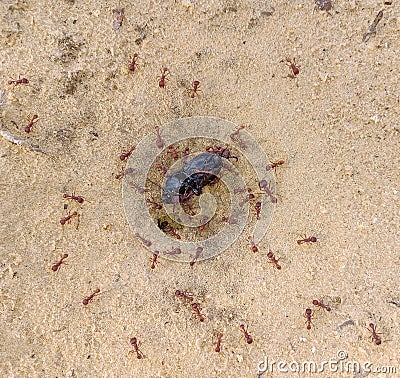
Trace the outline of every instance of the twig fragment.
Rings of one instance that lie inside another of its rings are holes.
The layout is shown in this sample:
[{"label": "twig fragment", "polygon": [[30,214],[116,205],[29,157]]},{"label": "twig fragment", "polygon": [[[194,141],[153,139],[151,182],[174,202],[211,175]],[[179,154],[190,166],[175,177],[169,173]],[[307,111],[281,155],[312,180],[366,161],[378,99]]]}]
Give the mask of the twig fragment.
[{"label": "twig fragment", "polygon": [[367,30],[363,37],[363,42],[367,42],[370,38],[372,35],[376,34],[376,28],[378,24],[381,20],[383,16],[383,10],[380,10],[372,23],[367,29]]}]

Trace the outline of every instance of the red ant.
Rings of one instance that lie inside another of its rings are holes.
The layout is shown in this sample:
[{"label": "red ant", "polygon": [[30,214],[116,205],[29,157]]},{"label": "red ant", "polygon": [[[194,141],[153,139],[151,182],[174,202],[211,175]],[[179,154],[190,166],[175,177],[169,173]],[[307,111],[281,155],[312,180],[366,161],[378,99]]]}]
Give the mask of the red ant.
[{"label": "red ant", "polygon": [[115,179],[120,179],[126,175],[129,175],[133,173],[134,171],[134,169],[132,168],[127,168],[127,169],[116,175],[115,174]]},{"label": "red ant", "polygon": [[258,220],[260,219],[260,215],[262,204],[260,201],[258,201],[255,203],[256,219]]},{"label": "red ant", "polygon": [[297,75],[300,73],[300,69],[299,71],[300,66],[296,66],[296,62],[295,58],[293,58],[293,62],[290,58],[286,57],[286,60],[287,64],[290,68],[292,72],[288,75],[289,77],[293,79]]},{"label": "red ant", "polygon": [[370,323],[369,326],[371,329],[370,331],[372,334],[371,338],[376,345],[380,345],[382,342],[382,341],[379,335],[381,334],[379,333],[377,333],[376,330],[376,326],[372,323]]},{"label": "red ant", "polygon": [[306,237],[306,234],[305,236],[304,234],[303,239],[297,240],[297,244],[299,245],[305,243],[313,243],[317,242],[317,238],[314,236],[310,237]]},{"label": "red ant", "polygon": [[64,254],[60,257],[62,258],[56,263],[52,266],[52,270],[55,272],[57,271],[65,259],[68,258],[68,254]]},{"label": "red ant", "polygon": [[170,224],[166,221],[162,221],[158,220],[158,226],[161,230],[178,239],[181,239],[181,237]]},{"label": "red ant", "polygon": [[192,303],[191,305],[193,310],[199,318],[200,322],[204,322],[204,317],[201,313],[201,310],[198,304],[196,303]]},{"label": "red ant", "polygon": [[33,126],[38,120],[38,116],[39,115],[35,114],[30,121],[27,126],[26,126],[24,130],[26,133],[30,133],[31,130]]},{"label": "red ant", "polygon": [[263,180],[259,182],[259,186],[261,190],[265,191],[265,193],[269,196],[272,203],[277,203],[277,197],[273,194],[269,183],[265,180]]},{"label": "red ant", "polygon": [[197,93],[198,95],[198,91],[200,91],[200,89],[198,89],[200,85],[200,82],[197,80],[196,79],[193,83],[193,87],[190,98],[194,98]]},{"label": "red ant", "polygon": [[266,166],[266,171],[271,171],[269,170],[273,169],[276,171],[276,169],[277,167],[283,165],[285,163],[284,160],[280,160],[276,162],[272,162]]},{"label": "red ant", "polygon": [[322,302],[317,300],[313,300],[313,302],[312,302],[314,306],[319,306],[317,307],[323,308],[327,310],[329,313],[331,310],[331,308],[327,305],[323,303]]},{"label": "red ant", "polygon": [[180,298],[188,301],[188,302],[192,302],[194,297],[190,296],[184,292],[180,291],[181,290],[176,290],[175,295],[175,296],[180,297]]},{"label": "red ant", "polygon": [[148,247],[150,247],[152,244],[150,240],[147,240],[139,235],[139,233],[135,233],[135,237],[136,237],[144,244]]},{"label": "red ant", "polygon": [[74,200],[80,204],[82,204],[84,202],[84,198],[80,196],[76,196],[73,194],[71,195],[64,193],[63,196],[64,199],[70,199]]},{"label": "red ant", "polygon": [[245,149],[246,146],[245,146],[244,142],[240,140],[239,135],[240,130],[244,129],[245,127],[246,126],[242,125],[238,127],[238,128],[235,132],[230,135],[231,140],[235,142],[239,145],[240,148]]},{"label": "red ant", "polygon": [[189,157],[190,152],[190,148],[188,147],[186,147],[182,152],[182,156],[183,156],[182,160],[183,164],[187,164],[186,163]]},{"label": "red ant", "polygon": [[88,304],[93,298],[95,296],[100,293],[100,289],[98,287],[93,293],[82,301],[83,305],[88,305]]},{"label": "red ant", "polygon": [[136,62],[138,58],[138,54],[136,52],[133,56],[132,62],[130,63],[129,67],[129,71],[134,72],[137,66],[137,62]]},{"label": "red ant", "polygon": [[247,329],[248,331],[248,325],[246,328],[244,324],[241,324],[240,327],[244,334],[245,339],[248,344],[251,344],[253,341],[252,337],[248,334]]},{"label": "red ant", "polygon": [[157,134],[157,139],[156,143],[157,147],[161,149],[164,148],[165,144],[161,137],[160,132],[160,126],[155,126],[155,127]]},{"label": "red ant", "polygon": [[259,250],[254,241],[252,236],[250,236],[249,235],[248,240],[250,243],[252,247],[252,251],[255,253],[259,251]]},{"label": "red ant", "polygon": [[215,352],[220,352],[221,350],[221,345],[223,334],[221,333],[217,333],[217,341],[216,345]]},{"label": "red ant", "polygon": [[159,86],[160,88],[164,88],[165,87],[165,83],[166,77],[169,73],[168,69],[165,66],[161,71],[161,77],[159,77]]},{"label": "red ant", "polygon": [[190,266],[193,267],[195,263],[200,256],[203,250],[203,247],[197,247],[195,255],[193,259],[190,263]]},{"label": "red ant", "polygon": [[24,78],[21,78],[17,80],[9,80],[8,83],[10,85],[14,84],[14,87],[20,84],[29,84],[29,83],[28,79]]},{"label": "red ant", "polygon": [[276,267],[276,269],[281,270],[281,267],[279,263],[279,259],[276,259],[276,258],[273,253],[274,252],[269,251],[267,255],[267,257],[268,257],[270,261],[269,262],[274,264],[274,267]]},{"label": "red ant", "polygon": [[152,258],[150,258],[151,263],[152,261],[151,269],[154,269],[157,263],[157,259],[159,255],[159,251],[155,251]]},{"label": "red ant", "polygon": [[79,222],[79,218],[80,216],[76,211],[72,213],[65,217],[60,220],[60,224],[62,225],[66,225],[65,224],[70,222],[70,221],[73,217],[77,217],[78,218],[78,222]]},{"label": "red ant", "polygon": [[255,198],[255,195],[251,193],[251,189],[249,187],[247,190],[249,194],[247,194],[244,198],[239,204],[241,207],[246,203]]},{"label": "red ant", "polygon": [[312,315],[312,310],[309,308],[308,307],[305,311],[304,317],[308,320],[306,320],[307,328],[309,330],[311,329]]},{"label": "red ant", "polygon": [[175,148],[173,145],[172,145],[168,146],[168,148],[167,153],[171,154],[172,158],[177,159],[179,158],[179,153]]},{"label": "red ant", "polygon": [[137,339],[138,338],[134,337],[130,339],[130,343],[133,347],[134,349],[128,352],[128,355],[132,353],[136,353],[137,359],[139,359],[143,358],[143,354],[140,350],[139,347],[141,344],[141,342],[138,343]]},{"label": "red ant", "polygon": [[124,153],[121,154],[120,157],[119,157],[121,161],[123,161],[127,159],[132,153],[135,150],[136,146],[132,146],[128,152]]},{"label": "red ant", "polygon": [[150,199],[146,199],[146,201],[148,204],[153,205],[154,208],[158,210],[161,210],[162,209],[162,205],[161,205],[158,203]]}]

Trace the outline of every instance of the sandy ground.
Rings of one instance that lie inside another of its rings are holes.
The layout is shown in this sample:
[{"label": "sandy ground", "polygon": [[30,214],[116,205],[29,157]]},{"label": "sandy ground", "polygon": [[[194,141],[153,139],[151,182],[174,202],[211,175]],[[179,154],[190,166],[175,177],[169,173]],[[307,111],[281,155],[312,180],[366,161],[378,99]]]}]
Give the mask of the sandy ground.
[{"label": "sandy ground", "polygon": [[[399,369],[400,305],[399,282],[400,209],[399,46],[399,1],[367,0],[334,0],[331,12],[316,10],[312,0],[272,1],[173,1],[127,2],[2,0],[0,4],[1,30],[1,129],[28,141],[22,147],[0,137],[1,190],[0,311],[0,376],[12,377],[255,377],[263,357],[279,361],[322,361],[337,358],[338,351],[346,351],[349,361],[371,362],[374,367],[390,365]],[[151,255],[134,236],[125,217],[121,194],[121,182],[112,177],[125,167],[118,155],[153,131],[155,126],[193,115],[215,116],[242,125],[255,137],[272,160],[285,159],[285,164],[277,173],[279,201],[267,235],[257,254],[252,253],[244,235],[220,257],[197,263],[194,267],[162,260],[153,271],[148,260]],[[70,203],[68,208],[81,214],[78,230],[74,223],[61,227],[59,220],[65,216],[63,193],[74,191],[86,199],[82,206]],[[191,291],[205,314],[204,324],[195,317],[189,307],[173,296],[176,289]],[[307,330],[303,314],[314,298],[331,304],[332,312],[315,311],[311,330]],[[384,16],[368,42],[362,42],[363,35],[381,8]],[[281,259],[282,271],[274,270],[266,257],[268,244]],[[294,80],[289,77],[285,57],[295,58],[301,70]],[[296,241],[303,232],[318,237],[318,244],[298,247]],[[125,19],[118,31],[113,30],[114,8],[125,8]],[[157,78],[163,65],[171,71],[165,89],[159,88]],[[128,353],[134,336],[140,340],[144,359]],[[194,79],[201,81],[201,95],[191,100],[187,91]],[[374,345],[367,324],[375,323],[383,343]],[[62,252],[70,255],[57,273],[50,269]],[[29,85],[9,86],[7,81],[20,75],[29,79]],[[221,353],[214,352],[213,333],[223,332]],[[28,116],[40,115],[30,135],[24,132]],[[140,67],[132,74],[127,68],[134,52],[138,54]],[[102,291],[87,307],[81,301],[97,287]],[[248,346],[238,325],[246,324],[254,342]],[[307,374],[272,372],[263,376],[308,376]],[[356,376],[326,371],[313,376]],[[145,36],[142,41],[136,26],[140,25]],[[36,144],[42,152],[29,148]]]}]

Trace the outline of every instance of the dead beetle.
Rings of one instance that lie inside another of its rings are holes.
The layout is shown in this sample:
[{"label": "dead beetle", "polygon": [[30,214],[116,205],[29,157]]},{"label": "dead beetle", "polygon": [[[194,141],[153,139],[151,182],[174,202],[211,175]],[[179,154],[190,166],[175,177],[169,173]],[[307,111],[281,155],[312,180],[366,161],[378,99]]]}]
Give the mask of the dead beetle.
[{"label": "dead beetle", "polygon": [[187,163],[184,166],[180,171],[176,172],[167,179],[162,195],[162,200],[164,204],[170,204],[187,201],[193,194],[199,196],[201,193],[203,188],[214,181],[220,172],[223,166],[222,157],[227,158],[231,158],[230,154],[227,154],[225,149],[222,154],[207,152],[200,153]]}]

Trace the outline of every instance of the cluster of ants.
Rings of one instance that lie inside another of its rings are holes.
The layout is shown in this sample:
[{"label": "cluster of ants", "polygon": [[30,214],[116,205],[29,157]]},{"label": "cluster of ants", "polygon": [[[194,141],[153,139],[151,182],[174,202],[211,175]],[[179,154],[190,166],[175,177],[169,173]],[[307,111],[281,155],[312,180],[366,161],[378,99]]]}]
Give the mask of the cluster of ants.
[{"label": "cluster of ants", "polygon": [[[77,221],[76,227],[78,230],[80,218],[80,214],[76,211],[74,211],[63,217],[59,221],[62,227],[70,223],[75,218]],[[60,255],[60,260],[54,263],[51,268],[53,272],[57,272],[60,268],[62,264],[65,264],[65,260],[70,256],[66,253]],[[62,198],[74,201],[80,205],[84,203],[85,199],[81,196],[76,196],[74,193],[70,194],[64,193]],[[19,85],[28,85],[30,81],[26,78],[20,78],[16,80],[12,79],[8,81],[8,85],[12,85],[15,87]],[[36,114],[32,116],[32,117],[29,123],[24,129],[25,133],[30,133],[34,125],[38,120],[39,116]],[[100,289],[96,289],[92,294],[82,300],[83,305],[88,305],[94,296],[100,293]],[[64,205],[65,210],[69,205]]]},{"label": "cluster of ants", "polygon": [[[193,296],[179,290],[176,290],[175,295],[177,297],[183,300],[185,303],[189,303],[192,309],[201,322],[204,322],[204,317],[201,313],[201,309],[197,303],[193,302]],[[251,344],[253,341],[253,339],[248,332],[248,328],[244,324],[240,324],[240,330],[242,331],[247,344]],[[220,331],[216,333],[217,340],[216,344],[215,351],[219,353],[221,350],[222,339],[223,335]]]},{"label": "cluster of ants", "polygon": [[[259,188],[265,192],[269,196],[272,203],[277,203],[277,198],[272,192],[266,180],[259,181]],[[279,260],[270,249],[267,254],[268,262],[272,264],[278,270],[282,270]],[[376,327],[372,322],[368,325],[372,334],[371,338],[376,345],[380,345],[382,341],[379,335],[376,331]],[[311,330],[312,319],[314,312],[310,307],[305,310],[304,316],[306,319],[306,326],[307,330]],[[319,240],[314,236],[304,236],[296,241],[298,245],[315,243]],[[324,309],[328,312],[331,312],[331,307],[319,300],[314,299],[312,303],[314,307]],[[266,165],[267,172],[273,169],[276,173],[276,169],[284,164],[284,160],[279,160]],[[215,147],[207,146],[206,151],[221,154],[225,149],[220,146]],[[231,136],[231,140],[241,143],[240,139],[238,138],[239,132],[245,126],[240,126]],[[256,198],[248,187],[248,193],[241,203],[241,205]],[[251,246],[251,250],[255,253],[260,250],[250,235],[248,239]],[[261,207],[261,202],[257,201],[254,205],[256,213],[257,221],[259,218]],[[192,307],[199,317],[200,321],[204,321],[204,317],[200,314],[198,305],[194,304]],[[159,252],[157,251],[153,255],[151,268],[154,269]],[[188,300],[193,298],[177,290],[176,295]],[[202,250],[202,248],[196,252],[195,258],[189,263],[192,267]],[[216,351],[220,352],[220,343],[222,338],[222,334],[218,332],[218,344]],[[179,154],[171,145],[169,150],[172,150],[174,158],[178,158]],[[151,242],[141,237],[137,234],[136,236],[143,242],[147,243],[147,245],[151,245]],[[245,333],[245,337],[252,341],[252,339],[248,338],[247,329],[245,330],[243,325],[240,326]],[[236,189],[235,194],[240,193],[245,191],[245,189]],[[229,218],[223,216],[222,221],[231,222]],[[173,230],[168,233],[172,236],[176,236]],[[185,155],[189,152],[186,149],[183,155]]]},{"label": "cluster of ants", "polygon": [[[300,66],[296,65],[295,57],[292,61],[290,58],[286,58],[286,62],[290,70],[288,77],[295,78],[300,72]],[[170,73],[167,67],[163,67],[161,70],[161,75],[157,79],[159,88],[165,88],[166,82]],[[199,89],[200,85],[200,81],[194,80],[191,86],[190,93],[190,97],[194,99],[196,95],[198,95],[201,90]],[[30,81],[26,78],[21,78],[17,79],[11,79],[8,81],[8,85],[12,85],[15,87],[19,85],[28,85]],[[39,116],[36,114],[34,114],[29,121],[29,122],[24,129],[25,133],[30,133],[34,125],[38,122]],[[128,67],[129,71],[133,73],[138,66],[138,61],[139,57],[137,53],[134,53],[131,61]]]},{"label": "cluster of ants", "polygon": [[[286,56],[286,63],[291,71],[287,76],[293,79],[300,73],[300,66],[296,64],[295,58],[291,59]],[[167,77],[170,73],[167,67],[163,67],[161,70],[161,76],[157,77],[159,88],[165,88]],[[199,89],[200,83],[198,80],[193,80],[192,87],[190,91],[190,97],[193,98],[202,90]],[[139,57],[137,53],[134,53],[132,60],[128,67],[129,71],[133,73],[136,69],[138,65],[137,61]]]},{"label": "cluster of ants", "polygon": [[[176,289],[175,296],[188,303],[195,315],[199,318],[200,322],[204,322],[204,316],[198,303],[193,302],[193,297],[182,291]],[[296,63],[295,59],[286,58],[286,63],[291,71],[287,76],[293,79],[300,73],[300,67]],[[276,203],[277,199],[266,180],[261,180],[258,187],[268,195],[272,203]],[[139,360],[144,356],[139,348],[141,344],[135,336],[129,340],[133,348],[128,354],[134,353]],[[179,240],[180,236],[167,221],[159,222],[160,229]],[[78,229],[80,216],[76,210],[59,220],[62,227],[70,223],[76,217]],[[168,79],[169,71],[167,67],[162,67],[161,74],[157,79],[159,88],[164,89]],[[235,189],[235,194],[244,192],[248,193],[241,202],[241,206],[255,198],[250,188]],[[270,249],[267,255],[268,261],[278,270],[282,269],[278,259]],[[307,329],[311,329],[313,312],[312,308],[307,308],[304,315]],[[63,253],[59,261],[53,264],[51,268],[53,272],[57,272],[68,257],[68,253]],[[239,131],[245,127],[241,126],[229,137],[243,149],[244,145],[239,136]],[[65,193],[62,198],[74,201],[80,205],[84,203],[84,197]],[[40,116],[34,114],[24,129],[25,133],[30,133]],[[381,340],[373,323],[368,325],[371,329],[373,342],[377,345],[381,345]],[[82,304],[86,306],[92,301],[94,297],[100,294],[100,289],[98,288],[82,300]],[[190,92],[190,97],[195,98],[199,91],[200,84],[199,80],[194,80]],[[139,55],[135,53],[128,68],[133,74],[138,66]],[[155,129],[157,134],[156,143],[158,148],[163,149],[165,144],[161,137],[160,127],[156,125]],[[7,84],[16,86],[29,84],[29,80],[25,78],[20,78],[16,80],[9,80]],[[240,328],[247,343],[251,344],[253,340],[244,324],[240,324]],[[284,164],[283,160],[269,163],[266,167],[266,171],[275,170]],[[120,161],[126,161],[137,147],[133,146],[119,156]],[[315,236],[305,237],[296,241],[298,245],[305,243],[314,243],[318,241]],[[226,150],[220,146],[212,147],[208,145],[206,151],[220,154],[224,154]],[[312,305],[330,312],[331,308],[320,301],[314,300]],[[154,250],[150,268],[155,269],[160,252]],[[173,146],[169,146],[167,152],[175,159],[179,158],[180,154]],[[215,352],[220,352],[223,334],[218,331]],[[203,248],[198,246],[195,256],[190,263],[192,267],[201,255]],[[257,220],[259,220],[262,204],[258,200],[254,205]],[[145,201],[158,210],[162,209],[162,205],[149,198]],[[115,176],[117,180],[134,171],[128,168]],[[250,235],[248,240],[254,253],[260,251]],[[135,236],[141,240],[147,247],[151,246],[151,241],[145,239],[136,232]],[[182,252],[177,248],[171,251],[164,251],[165,254],[177,254]],[[222,221],[233,224],[236,220],[226,217],[222,217]],[[167,170],[159,164],[157,168],[165,175]],[[135,187],[139,193],[144,194],[145,188]],[[182,151],[183,156],[189,154],[189,148]],[[203,224],[198,230],[205,229]]]},{"label": "cluster of ants", "polygon": [[[205,316],[202,314],[200,305],[194,301],[193,296],[177,289],[174,295],[178,298],[182,299],[185,304],[188,304],[201,323],[205,321]],[[232,157],[228,149],[220,146],[208,146],[204,149],[210,153],[214,153],[227,158]],[[189,147],[180,152],[172,145],[166,149],[167,153],[174,159],[183,158],[189,154]],[[171,236],[180,239],[181,237],[167,222],[158,220],[158,227]],[[135,354],[138,359],[143,358],[143,352],[139,349],[140,343],[135,336],[130,341],[133,348],[128,354]],[[277,201],[270,188],[265,180],[260,183],[260,188],[266,192],[273,202]],[[253,339],[248,332],[247,327],[241,323],[239,327],[248,345],[252,343]],[[231,139],[243,147],[245,147],[239,136],[239,132],[245,127],[241,125],[236,131],[231,134]],[[164,148],[165,144],[161,137],[160,126],[155,127],[157,136],[155,142],[158,148]],[[216,335],[216,341],[215,352],[220,352],[222,343],[223,333],[219,331]],[[154,251],[153,255],[150,259],[151,264],[150,268],[155,269],[161,251]],[[195,255],[189,264],[192,268],[203,251],[203,247],[197,247]],[[135,146],[131,146],[127,151],[122,153],[119,157],[121,161],[125,161],[132,153],[135,149]],[[152,244],[151,240],[146,239],[138,233],[134,234],[145,246],[150,247]],[[151,206],[158,210],[162,210],[162,204],[158,203],[151,199],[147,198],[146,202]],[[271,163],[266,168],[267,172],[284,164],[283,160]],[[277,269],[281,269],[277,259],[276,259],[271,251],[267,256]],[[256,198],[249,188],[248,193],[242,202],[242,204]],[[255,208],[257,219],[259,218],[261,207],[261,202],[255,202]],[[163,251],[162,254],[178,254],[182,252],[178,247],[171,251]],[[132,172],[128,169],[115,176],[117,180]],[[146,189],[131,184],[139,193],[144,194]],[[299,240],[299,243],[316,241],[315,237]],[[165,176],[167,169],[159,164],[156,166]],[[230,223],[234,223],[234,220],[223,216],[221,220]],[[251,239],[253,245],[252,252],[257,252],[258,248]],[[236,195],[247,190],[236,190]],[[200,232],[204,227],[204,225],[199,227]]]},{"label": "cluster of ants", "polygon": [[[67,224],[71,223],[72,219],[77,219],[76,230],[79,227],[80,215],[77,211],[73,211],[73,212],[60,219],[61,226],[65,226]],[[61,254],[60,260],[54,263],[51,268],[53,272],[57,272],[68,257],[70,256],[66,253]],[[80,205],[84,203],[85,199],[81,196],[76,196],[74,193],[70,194],[64,193],[63,196],[64,199],[68,199],[74,201]],[[82,303],[86,306],[94,297],[100,293],[100,289],[98,287],[94,292],[87,297],[83,299]],[[67,208],[68,205],[64,205],[64,208]]]},{"label": "cluster of ants", "polygon": [[[33,127],[38,120],[39,116],[36,114],[34,114],[31,118],[29,122],[24,129],[24,130],[26,133],[30,133]],[[8,81],[8,85],[13,85],[15,86],[25,84],[25,85],[29,84],[29,80],[25,78],[20,78],[16,80],[12,80],[14,79]]]},{"label": "cluster of ants", "polygon": [[[382,342],[382,340],[379,333],[376,332],[376,326],[372,323],[370,323],[369,326],[370,329],[366,328],[372,333],[371,338],[373,342],[377,345],[380,345]],[[307,330],[311,330],[312,319],[313,315],[313,311],[311,308],[307,308],[305,311],[304,317],[306,318]],[[331,307],[318,300],[313,300],[312,304],[316,307],[319,308],[324,309],[329,312],[331,311]]]},{"label": "cluster of ants", "polygon": [[[193,301],[193,296],[176,289],[175,296],[181,299],[190,306],[193,312],[198,318],[200,322],[204,322],[205,318],[201,311],[200,305]],[[135,336],[129,340],[133,348],[128,354],[135,354],[138,359],[142,358],[143,354],[139,348],[141,344]],[[276,203],[277,199],[272,192],[266,180],[262,180],[258,185],[270,198],[271,202]],[[159,227],[169,234],[173,237],[180,239],[180,235],[167,223],[159,222]],[[312,329],[312,320],[314,312],[311,308],[307,308],[304,314],[307,331]],[[268,262],[272,264],[278,270],[282,269],[279,260],[270,249],[267,254]],[[369,326],[373,341],[376,345],[380,345],[382,341],[378,333],[374,324],[370,322]],[[76,211],[60,219],[60,224],[63,226],[71,222],[72,218],[77,218],[79,225],[79,215],[77,211]],[[304,236],[296,241],[298,245],[316,243],[318,239],[314,236]],[[319,300],[314,299],[312,303],[315,308],[324,309],[328,312],[331,312],[331,307]],[[64,193],[63,198],[75,201],[80,205],[84,202],[84,197]],[[275,170],[284,164],[284,160],[279,160],[266,165],[266,171]],[[245,340],[249,344],[253,343],[253,339],[249,334],[244,324],[241,324],[239,329],[243,332]],[[100,293],[100,289],[98,288],[82,301],[83,305],[87,306],[93,298]],[[125,161],[137,147],[133,146],[119,156],[120,161]],[[216,343],[215,352],[220,352],[222,342],[223,334],[219,331],[216,335],[217,340]],[[160,135],[160,128],[156,125],[156,130],[157,134],[156,143],[159,148],[163,148],[165,144]],[[63,254],[60,260],[52,265],[52,269],[55,273],[68,256],[68,254]],[[155,250],[151,259],[150,257],[151,264],[150,268],[155,269],[160,252]],[[167,151],[172,157],[176,159],[180,157],[179,153],[173,146],[169,146]],[[253,253],[259,252],[259,248],[250,235],[248,239]],[[203,247],[198,247],[195,255],[193,259],[190,263],[192,267],[200,256],[203,251]],[[219,146],[215,147],[207,146],[206,151],[211,152],[219,153],[226,150]],[[144,244],[148,247],[152,245],[151,241],[144,238],[137,233],[134,235]],[[246,202],[256,198],[249,188],[248,193],[242,202]],[[254,206],[258,220],[262,203],[257,201]],[[162,209],[162,205],[152,200],[147,199],[148,203],[158,209]],[[171,251],[165,251],[164,254],[178,254],[182,252],[178,247]],[[241,125],[238,130],[231,135],[232,140],[237,140],[239,131],[244,128]],[[128,169],[115,176],[118,180],[126,174],[130,173]],[[145,194],[145,188],[137,188],[141,194]],[[222,220],[228,222],[233,222],[228,218],[223,216]],[[187,148],[182,154],[187,156],[189,152]],[[238,193],[246,190],[236,190]],[[164,169],[159,168],[164,172]]]},{"label": "cluster of ants", "polygon": [[[204,322],[205,319],[203,314],[201,313],[201,309],[198,303],[194,302],[193,296],[185,292],[178,290],[175,291],[175,296],[190,306],[193,312],[198,318],[200,322]],[[142,359],[144,355],[139,348],[142,343],[138,342],[136,337],[130,339],[130,342],[133,347],[134,348],[127,353],[129,354],[136,354],[137,359]],[[248,327],[241,323],[239,327],[244,337],[247,344],[253,343],[253,338],[248,332]],[[219,353],[221,350],[223,334],[222,332],[215,332],[216,339],[215,346],[215,352]]]},{"label": "cluster of ants", "polygon": [[[381,345],[382,341],[379,333],[376,332],[376,326],[370,322],[368,330],[372,333],[371,338],[376,345]],[[304,315],[303,315],[306,319],[306,326],[307,330],[311,330],[312,326],[312,320],[314,312],[311,308],[306,308]],[[332,310],[330,306],[315,298],[312,302],[314,308],[327,310],[327,312],[331,312]],[[283,269],[279,263],[279,257],[277,260],[273,252],[269,251],[267,255],[269,260],[268,262],[273,264],[277,270]],[[314,236],[309,237],[305,236],[301,239],[297,240],[297,244],[300,245],[306,243],[313,243],[317,242],[317,238]],[[254,242],[251,236],[247,237],[250,242],[252,251],[255,253],[259,251],[258,247]]]},{"label": "cluster of ants", "polygon": [[[165,88],[166,80],[168,80],[167,77],[169,75],[169,71],[167,67],[163,67],[161,70],[161,76],[157,77],[158,81],[159,88]],[[192,88],[190,93],[190,97],[193,98],[197,95],[198,95],[200,83],[198,80],[194,80],[192,84]],[[129,65],[129,71],[133,73],[136,69],[138,65],[137,60],[140,58],[136,52],[133,56],[131,63]]]},{"label": "cluster of ants", "polygon": [[[270,188],[266,180],[259,181],[259,188],[265,192],[269,197],[272,203],[277,203],[277,198]],[[205,151],[217,153],[221,156],[225,154],[230,157],[230,151],[220,146],[207,146]],[[279,259],[270,249],[267,254],[268,262],[272,264],[278,270],[282,269]],[[164,230],[173,237],[180,239],[180,235],[166,222],[159,222],[159,227]],[[167,153],[176,159],[189,153],[188,148],[180,152],[176,150],[172,145],[167,148]],[[235,189],[235,194],[241,193],[247,190],[248,194],[244,198],[241,205],[255,198],[255,196],[250,189]],[[304,236],[296,241],[299,246],[306,243],[316,243],[318,239],[314,236]],[[276,171],[277,168],[284,165],[284,160],[277,160],[279,161],[269,163],[265,168],[267,172],[272,170]],[[202,323],[205,317],[201,314],[200,306],[196,303],[190,303],[192,309]],[[311,329],[313,311],[308,307],[305,313],[307,329]],[[193,302],[193,297],[178,290],[174,294],[187,302]],[[239,132],[245,127],[241,125],[231,136],[231,140],[240,144]],[[156,145],[162,149],[165,145],[161,138],[160,132],[160,128],[156,126],[157,136]],[[151,270],[156,267],[158,257],[161,253],[155,250],[151,259]],[[331,308],[323,303],[322,301],[314,300],[312,305],[331,311]],[[133,146],[128,151],[121,154],[120,159],[122,161],[126,160],[136,148]],[[151,241],[144,238],[136,232],[135,236],[144,244],[149,247],[152,245]],[[250,235],[248,239],[251,246],[251,250],[255,253],[260,250]],[[259,219],[261,207],[261,202],[258,201],[254,204],[257,220]],[[196,252],[195,256],[189,266],[193,266],[203,250],[200,246]],[[157,209],[162,209],[162,205],[152,200],[148,199],[146,201]],[[251,344],[252,340],[247,331],[242,324],[240,327],[244,333],[247,341]],[[216,350],[218,353],[221,349],[222,333],[218,333],[218,344]],[[175,250],[163,252],[169,254],[181,253],[181,249],[177,248]],[[137,344],[132,344],[138,357],[142,355],[138,353]],[[159,165],[158,168],[165,174],[167,170]],[[224,216],[222,220],[228,222],[234,221]],[[120,178],[124,174],[120,174],[115,178]],[[141,194],[145,193],[142,187]]]}]

